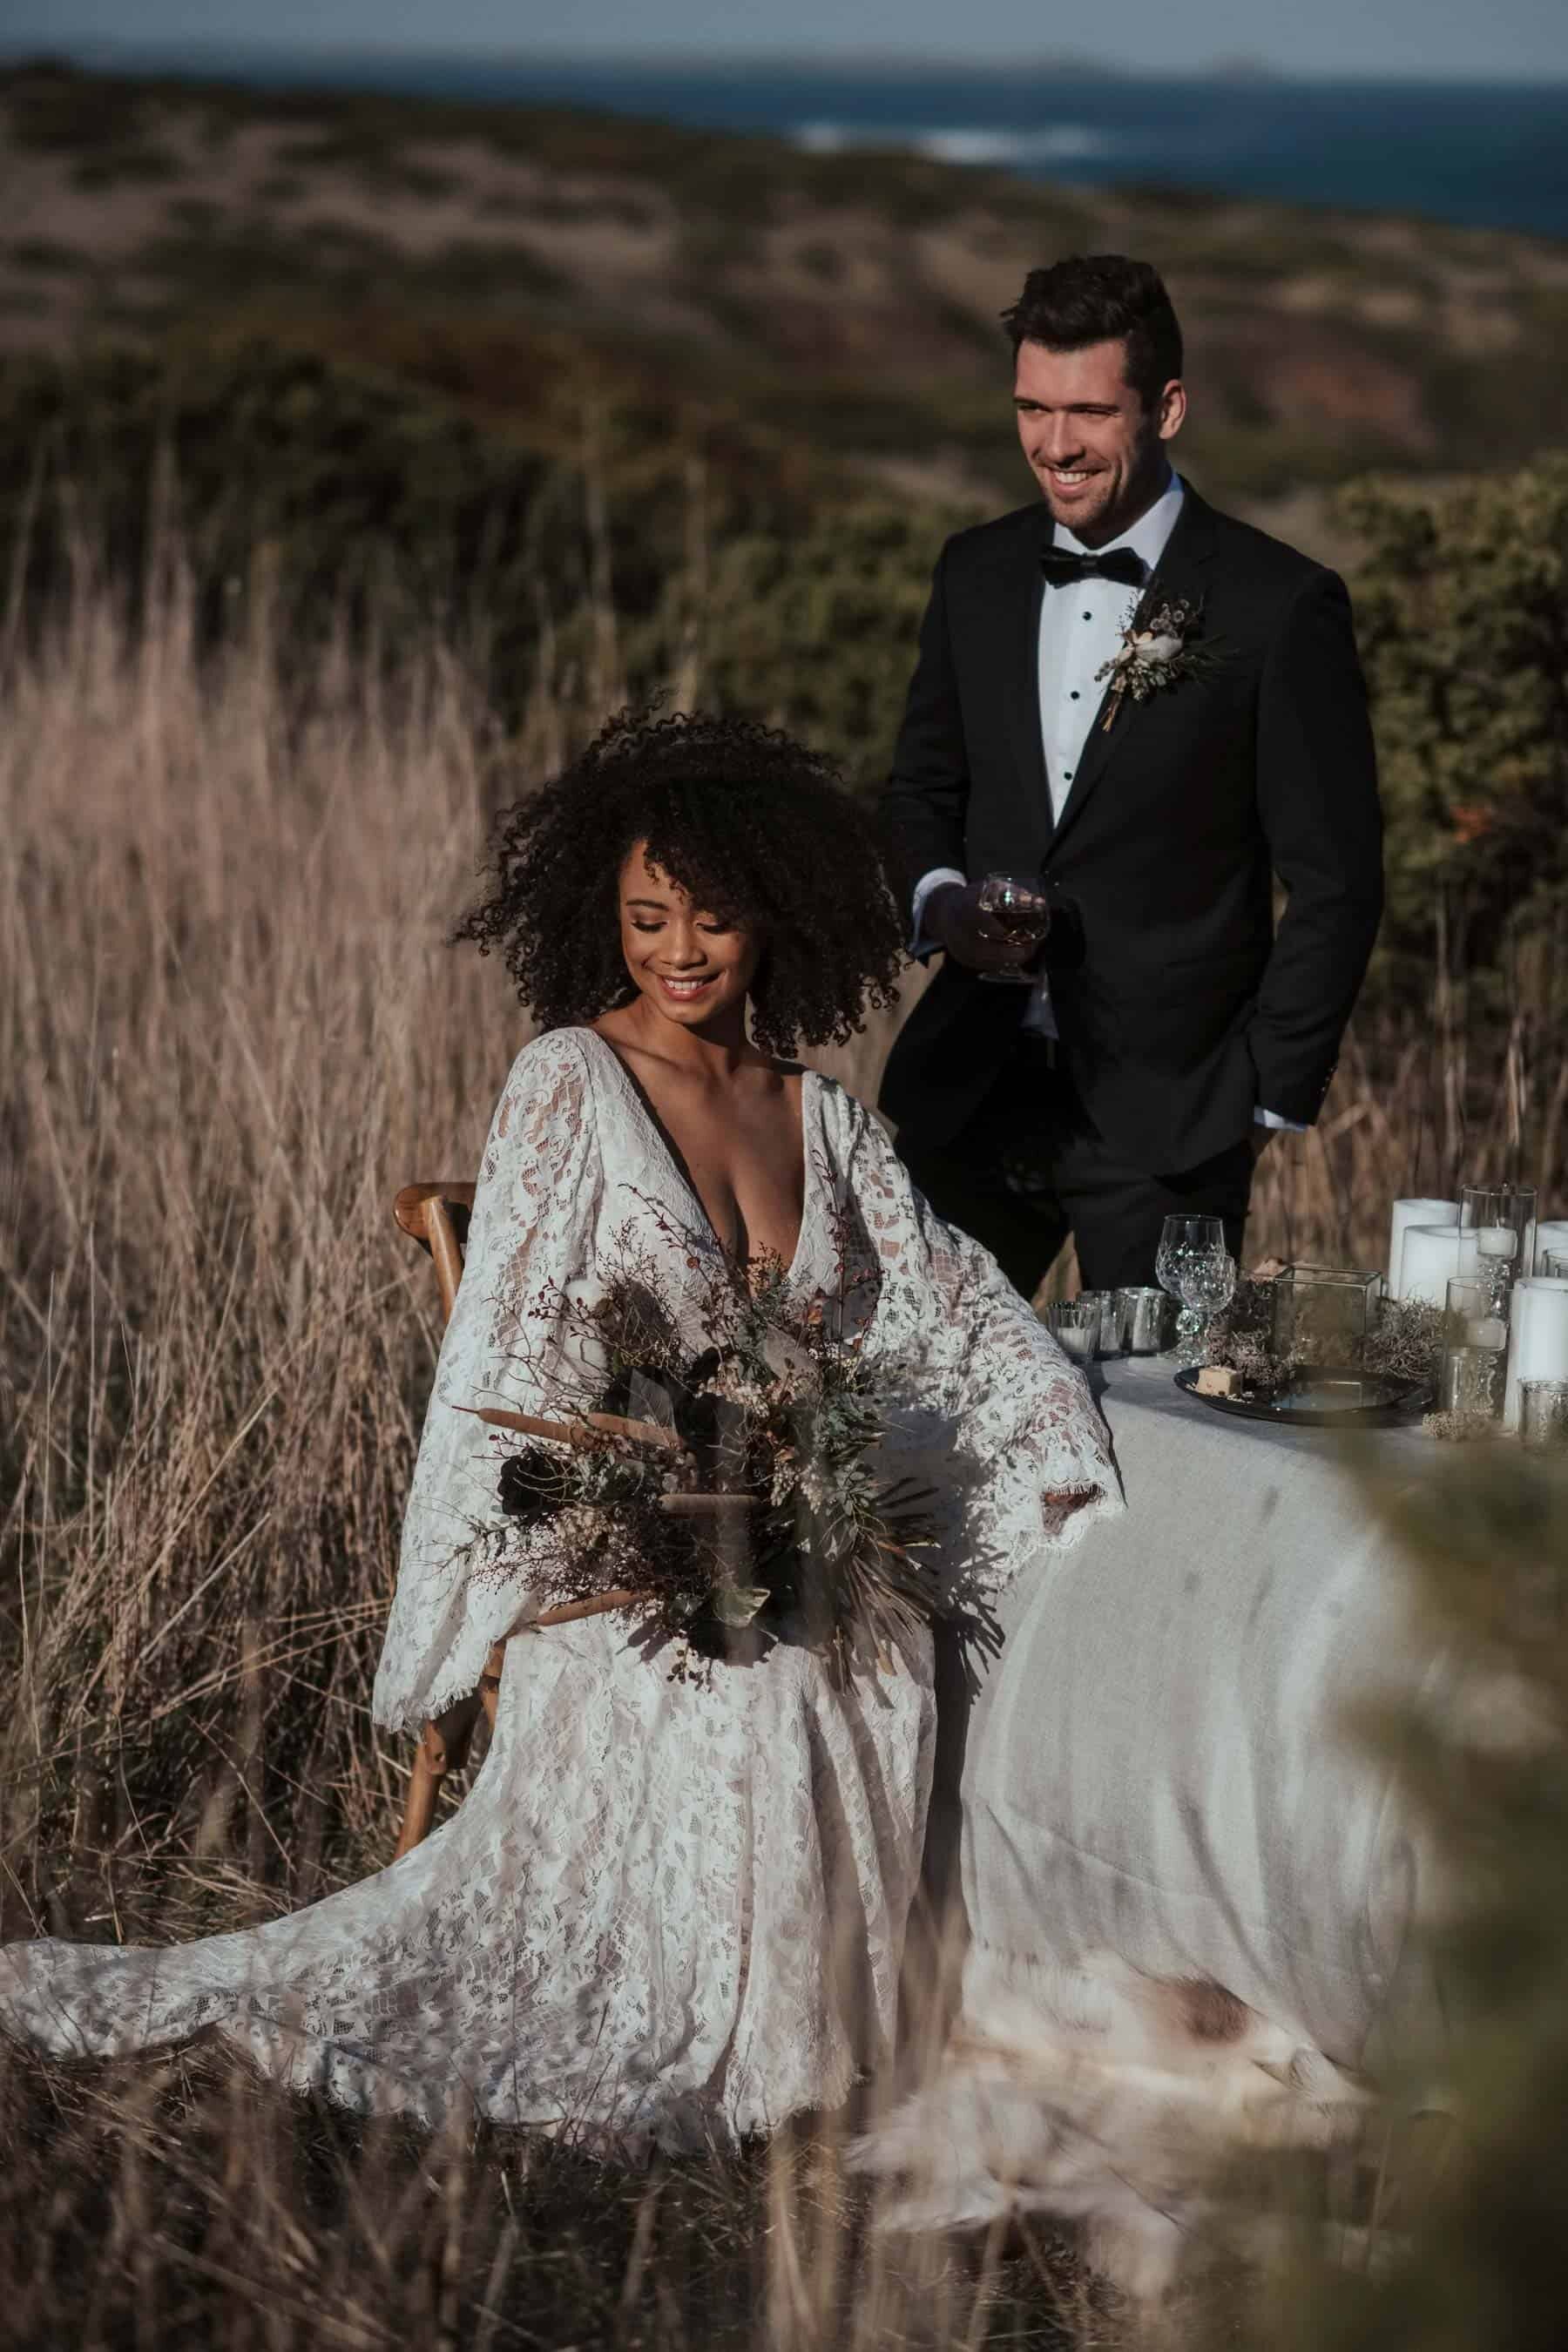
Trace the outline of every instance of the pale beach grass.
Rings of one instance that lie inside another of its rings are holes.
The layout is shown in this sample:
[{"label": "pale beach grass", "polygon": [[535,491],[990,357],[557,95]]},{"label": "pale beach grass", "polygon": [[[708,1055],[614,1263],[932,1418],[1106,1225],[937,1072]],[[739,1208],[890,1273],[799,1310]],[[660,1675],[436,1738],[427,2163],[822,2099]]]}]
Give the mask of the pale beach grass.
[{"label": "pale beach grass", "polygon": [[[445,944],[473,879],[489,804],[593,717],[541,705],[529,740],[502,752],[457,662],[429,646],[374,669],[331,643],[286,675],[264,634],[202,662],[173,562],[152,625],[132,639],[108,594],[88,592],[51,635],[9,646],[0,747],[0,1402],[6,1706],[0,1722],[0,1902],[5,1935],[156,1940],[238,1924],[297,1906],[374,1868],[389,1854],[408,1755],[371,1728],[368,1695],[437,1330],[429,1270],[390,1223],[391,1194],[413,1176],[471,1173],[499,1083],[527,1027],[500,971]],[[581,2155],[457,2127],[437,2143],[293,2106],[205,2058],[73,2073],[0,2052],[0,2339],[36,2346],[548,2346],[1084,2345],[1110,2341],[1111,2319],[1048,2235],[1027,2230],[921,2249],[868,2235],[833,2129],[791,2133],[764,2156],[605,2176]],[[1324,1129],[1270,1155],[1260,1187],[1255,1248],[1375,1261],[1389,1196],[1440,1178],[1429,1055],[1377,1034],[1351,1047]],[[837,1062],[851,1085],[871,1088],[886,1034]]]}]

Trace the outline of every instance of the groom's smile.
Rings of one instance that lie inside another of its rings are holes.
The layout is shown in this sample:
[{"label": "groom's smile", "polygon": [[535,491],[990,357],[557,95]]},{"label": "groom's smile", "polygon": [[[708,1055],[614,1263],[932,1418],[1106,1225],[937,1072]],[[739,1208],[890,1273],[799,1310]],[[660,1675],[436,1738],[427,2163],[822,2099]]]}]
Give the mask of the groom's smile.
[{"label": "groom's smile", "polygon": [[1167,477],[1164,444],[1178,431],[1186,406],[1179,381],[1166,385],[1152,409],[1126,379],[1126,345],[1118,338],[1060,352],[1027,340],[1017,350],[1014,397],[1021,446],[1055,520],[1087,546],[1103,545],[1124,532],[1158,497]]}]

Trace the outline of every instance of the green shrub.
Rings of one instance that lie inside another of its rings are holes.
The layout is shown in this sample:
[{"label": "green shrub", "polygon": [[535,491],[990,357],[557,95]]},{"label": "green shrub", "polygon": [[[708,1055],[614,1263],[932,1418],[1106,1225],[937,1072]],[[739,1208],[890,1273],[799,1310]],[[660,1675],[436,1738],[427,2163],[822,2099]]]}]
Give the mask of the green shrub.
[{"label": "green shrub", "polygon": [[0,365],[0,561],[21,577],[30,612],[46,613],[88,550],[134,597],[164,542],[179,546],[210,629],[227,623],[262,573],[274,584],[279,621],[308,635],[337,616],[413,610],[457,627],[526,604],[531,506],[547,468],[543,460],[483,432],[454,409],[387,376],[278,345],[253,342],[161,357],[135,350],[108,350],[72,366],[30,357]]},{"label": "green shrub", "polygon": [[760,537],[740,538],[722,550],[715,571],[708,667],[711,689],[720,703],[777,719],[838,760],[853,782],[874,788],[885,774],[901,713],[932,566],[949,518],[865,498],[825,514],[808,529],[784,544]]},{"label": "green shrub", "polygon": [[1514,474],[1434,488],[1377,479],[1352,486],[1338,500],[1339,515],[1367,549],[1355,580],[1358,633],[1371,688],[1388,827],[1389,905],[1384,953],[1421,982],[1429,971],[1438,908],[1464,967],[1489,970],[1523,940],[1551,931],[1568,886],[1568,456],[1552,455]]}]

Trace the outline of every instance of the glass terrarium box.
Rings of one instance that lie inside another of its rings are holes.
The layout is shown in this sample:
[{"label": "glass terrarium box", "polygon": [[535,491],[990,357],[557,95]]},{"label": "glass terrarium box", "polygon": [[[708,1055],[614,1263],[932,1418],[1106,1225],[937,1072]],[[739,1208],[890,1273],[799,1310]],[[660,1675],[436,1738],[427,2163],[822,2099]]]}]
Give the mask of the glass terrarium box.
[{"label": "glass terrarium box", "polygon": [[1297,1262],[1288,1266],[1273,1285],[1273,1352],[1278,1363],[1347,1367],[1361,1366],[1383,1281],[1380,1273]]}]

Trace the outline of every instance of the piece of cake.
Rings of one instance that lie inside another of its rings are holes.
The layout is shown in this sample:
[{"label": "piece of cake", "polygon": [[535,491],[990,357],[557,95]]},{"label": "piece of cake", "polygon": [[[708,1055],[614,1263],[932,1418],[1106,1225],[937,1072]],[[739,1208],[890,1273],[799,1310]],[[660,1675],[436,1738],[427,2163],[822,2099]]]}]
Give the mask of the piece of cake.
[{"label": "piece of cake", "polygon": [[1239,1385],[1239,1377],[1235,1369],[1227,1366],[1207,1366],[1200,1369],[1194,1386],[1194,1392],[1201,1396],[1230,1396],[1236,1393]]}]

